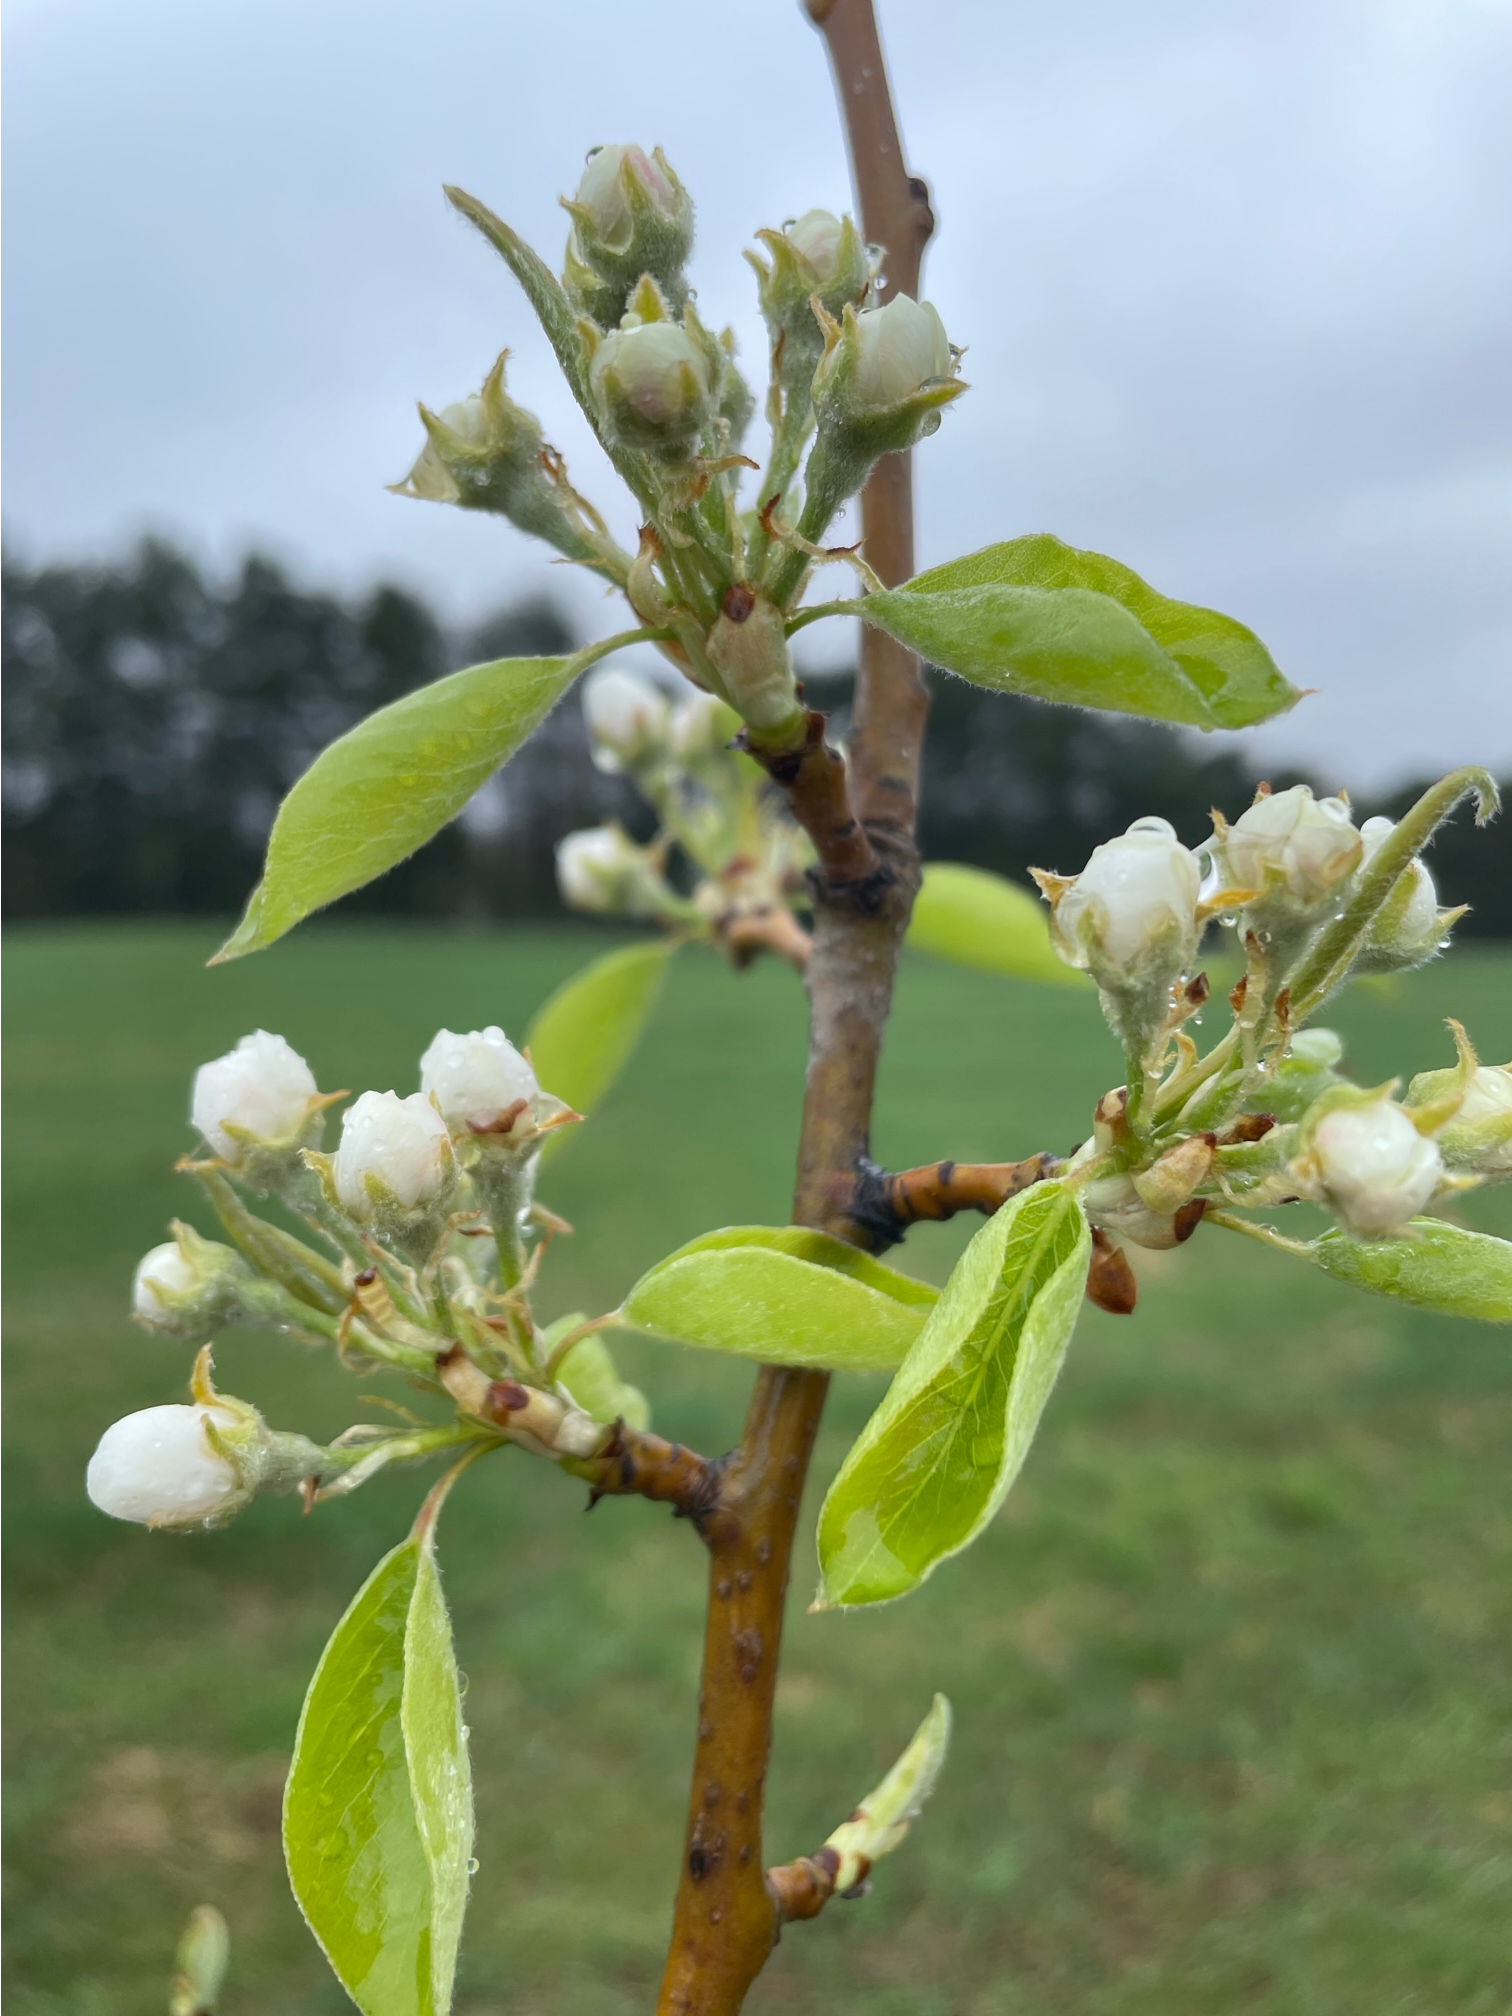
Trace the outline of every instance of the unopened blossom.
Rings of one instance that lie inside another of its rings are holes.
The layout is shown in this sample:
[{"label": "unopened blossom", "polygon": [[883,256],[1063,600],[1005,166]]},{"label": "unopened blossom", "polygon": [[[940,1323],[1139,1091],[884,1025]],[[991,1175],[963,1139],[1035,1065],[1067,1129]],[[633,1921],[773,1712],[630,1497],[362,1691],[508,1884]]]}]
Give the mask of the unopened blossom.
[{"label": "unopened blossom", "polygon": [[671,707],[667,695],[653,682],[630,670],[609,665],[594,672],[584,686],[583,709],[596,766],[610,774],[633,767],[659,755],[666,746]]},{"label": "unopened blossom", "polygon": [[1432,1199],[1444,1176],[1443,1157],[1435,1141],[1420,1134],[1408,1112],[1385,1095],[1366,1104],[1336,1106],[1319,1120],[1311,1134],[1310,1149],[1303,1166],[1323,1200],[1351,1230],[1365,1237],[1381,1237],[1397,1231]]},{"label": "unopened blossom", "polygon": [[954,370],[953,354],[941,319],[932,304],[899,294],[884,306],[859,313],[855,323],[857,348],[852,389],[856,401],[863,406],[886,407],[901,403],[929,383],[950,378]]},{"label": "unopened blossom", "polygon": [[535,1127],[541,1095],[536,1073],[499,1026],[462,1034],[440,1029],[420,1060],[422,1092],[434,1101],[445,1121],[455,1130],[487,1130],[496,1126],[506,1112],[520,1108],[509,1131],[526,1131]]},{"label": "unopened blossom", "polygon": [[1153,817],[1136,820],[1123,835],[1096,848],[1083,872],[1053,898],[1053,932],[1059,952],[1072,966],[1091,970],[1099,980],[1141,978],[1154,970],[1171,980],[1188,965],[1197,944],[1196,914],[1201,876],[1196,856],[1180,843],[1168,821]]},{"label": "unopened blossom", "polygon": [[708,364],[704,351],[682,324],[667,320],[631,322],[607,334],[595,352],[589,378],[598,408],[608,428],[618,440],[669,461],[690,455],[712,412]]},{"label": "unopened blossom", "polygon": [[[1444,937],[1445,925],[1453,919],[1441,920],[1437,892],[1432,875],[1420,859],[1414,858],[1405,868],[1371,925],[1364,964],[1377,970],[1406,967],[1420,963],[1439,949]],[[1374,817],[1361,827],[1362,866],[1367,866],[1396,829],[1387,817]]]},{"label": "unopened blossom", "polygon": [[298,1135],[310,1115],[310,1102],[319,1095],[315,1079],[304,1059],[279,1035],[260,1030],[242,1038],[233,1051],[198,1068],[193,1085],[190,1119],[209,1146],[228,1163],[240,1161],[246,1144],[228,1129],[236,1129],[260,1142],[288,1142]]},{"label": "unopened blossom", "polygon": [[417,1209],[435,1202],[449,1182],[453,1167],[447,1123],[426,1095],[420,1092],[402,1098],[393,1091],[363,1093],[343,1116],[341,1140],[332,1162],[332,1181],[341,1204],[355,1218],[361,1220],[372,1214],[374,1188],[405,1209]]},{"label": "unopened blossom", "polygon": [[558,844],[556,851],[557,882],[564,901],[572,907],[594,914],[651,916],[660,908],[663,897],[676,901],[645,849],[637,845],[616,824],[569,833]]},{"label": "unopened blossom", "polygon": [[656,224],[675,235],[684,233],[691,244],[692,212],[688,197],[658,148],[649,156],[637,145],[608,144],[592,149],[575,193],[572,209],[585,250],[600,246],[613,252],[628,249],[635,229],[637,208],[645,207]]},{"label": "unopened blossom", "polygon": [[1363,843],[1343,797],[1316,799],[1309,786],[1299,785],[1277,793],[1262,793],[1232,826],[1221,825],[1212,853],[1226,888],[1253,892],[1262,904],[1278,905],[1296,915],[1312,916],[1333,903],[1362,858]]},{"label": "unopened blossom", "polygon": [[85,1482],[89,1497],[100,1510],[113,1518],[151,1526],[189,1528],[212,1524],[238,1508],[248,1494],[231,1459],[213,1445],[206,1431],[207,1424],[221,1431],[236,1431],[240,1420],[235,1410],[213,1404],[164,1404],[130,1414],[107,1429],[89,1463]]}]

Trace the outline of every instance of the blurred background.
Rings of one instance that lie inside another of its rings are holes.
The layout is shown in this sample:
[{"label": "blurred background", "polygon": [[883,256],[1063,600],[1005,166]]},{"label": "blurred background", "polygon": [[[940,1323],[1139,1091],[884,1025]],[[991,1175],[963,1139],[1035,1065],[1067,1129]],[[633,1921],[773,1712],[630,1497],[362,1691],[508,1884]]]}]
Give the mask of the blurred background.
[{"label": "blurred background", "polygon": [[[557,258],[583,154],[607,139],[662,143],[700,206],[699,308],[735,326],[753,378],[765,351],[743,247],[756,227],[849,195],[822,48],[791,0],[587,0],[563,10],[414,0],[9,0],[5,25],[4,903],[7,925],[9,1991],[26,2016],[159,2011],[176,1928],[202,1898],[228,1911],[236,1953],[226,2007],[333,2016],[343,2006],[283,1889],[278,1797],[304,1681],[348,1595],[410,1519],[416,1484],[392,1479],[306,1523],[278,1505],[201,1544],[111,1528],[82,1499],[83,1460],[114,1414],[177,1395],[186,1367],[123,1320],[132,1265],[191,1200],[173,1175],[192,1069],[257,1024],[285,1032],[328,1084],[407,1087],[436,1024],[522,1026],[548,991],[611,938],[561,918],[550,865],[561,832],[636,808],[591,765],[574,700],[454,827],[394,874],[262,958],[206,974],[200,965],[251,886],[277,800],[322,745],[376,705],[479,657],[564,650],[606,621],[599,592],[498,522],[386,495],[420,445],[414,405],[462,397],[508,344],[512,383],[623,537],[632,527],[506,272],[439,196],[460,181]],[[1512,2000],[1512,1769],[1504,1679],[1512,1646],[1512,1369],[1501,1337],[1378,1304],[1205,1239],[1145,1262],[1141,1309],[1127,1322],[1089,1313],[1029,1472],[992,1534],[903,1608],[848,1622],[806,1618],[800,1553],[775,1774],[774,1846],[790,1853],[827,1830],[896,1751],[936,1685],[956,1698],[960,1748],[936,1809],[869,1901],[790,1934],[752,2007],[908,2016],[1160,2016],[1189,2010],[1499,2016]],[[1511,11],[1504,0],[1321,0],[1229,6],[880,1],[910,163],[930,180],[940,224],[926,279],[975,389],[917,457],[924,562],[1032,529],[1116,555],[1168,593],[1240,616],[1310,698],[1258,734],[1204,738],[937,686],[923,818],[932,857],[1073,871],[1101,838],[1156,810],[1193,842],[1265,778],[1349,788],[1361,812],[1400,810],[1422,779],[1466,759],[1512,774],[1512,402]],[[445,1546],[478,1759],[482,1831],[463,2016],[643,2010],[654,1984],[680,1827],[702,1564],[646,1506],[607,1507],[585,1528],[567,1486],[501,1462],[453,1502]],[[786,1215],[802,1051],[802,1002],[790,975],[686,956],[626,1079],[554,1175],[548,1197],[582,1228],[560,1251],[547,1312],[611,1305],[643,1266],[705,1225]],[[1086,1001],[908,960],[879,1108],[877,1153],[892,1163],[1069,1146],[1116,1065]],[[1448,1062],[1442,1017],[1459,1013],[1490,1057],[1512,1051],[1512,830],[1459,819],[1431,857],[1443,900],[1473,904],[1449,961],[1350,1004],[1340,1023],[1366,1080]],[[332,1433],[351,1416],[350,1382],[266,1337],[227,1343],[223,1376],[285,1425]],[[745,1374],[645,1348],[634,1360],[666,1429],[718,1449],[737,1433]],[[816,696],[843,717],[854,636],[830,623],[800,639]],[[876,1395],[864,1380],[837,1390],[815,1477],[827,1476]],[[925,1228],[905,1264],[939,1280],[970,1228]],[[1470,1222],[1512,1232],[1505,1195],[1468,1200]]]}]

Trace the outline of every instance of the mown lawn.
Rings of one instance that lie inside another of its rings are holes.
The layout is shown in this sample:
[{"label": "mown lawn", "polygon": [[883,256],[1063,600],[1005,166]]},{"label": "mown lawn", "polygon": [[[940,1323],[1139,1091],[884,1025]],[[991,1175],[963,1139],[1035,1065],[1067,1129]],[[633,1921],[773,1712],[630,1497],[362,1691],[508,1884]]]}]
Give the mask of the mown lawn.
[{"label": "mown lawn", "polygon": [[[756,2011],[921,2016],[1506,2016],[1512,1991],[1512,1332],[1426,1318],[1356,1296],[1246,1242],[1208,1230],[1175,1256],[1146,1256],[1134,1319],[1087,1314],[1026,1474],[991,1533],[908,1602],[861,1618],[808,1618],[812,1544],[798,1556],[772,1791],[773,1854],[811,1848],[893,1756],[938,1686],[957,1706],[957,1747],[931,1814],[865,1899],[791,1931],[751,2003]],[[329,1085],[408,1088],[434,1025],[521,1024],[544,993],[604,940],[579,932],[316,928],[243,965],[203,972],[213,930],[171,927],[33,930],[8,939],[8,1985],[13,2016],[158,2016],[177,1926],[202,1898],[225,1909],[236,1945],[225,2016],[335,2016],[344,2006],[285,1891],[276,1829],[281,1782],[303,1688],[325,1635],[376,1556],[406,1530],[422,1480],[393,1476],[307,1520],[278,1501],[209,1539],[155,1537],[106,1522],[83,1499],[82,1465],[115,1414],[179,1394],[186,1356],[123,1320],[131,1266],[176,1210],[201,1220],[190,1185],[175,1176],[191,1069],[256,1024],[285,1032]],[[475,1750],[481,1836],[459,2010],[471,2016],[628,2016],[651,2006],[679,1846],[703,1578],[697,1543],[650,1506],[609,1502],[586,1522],[580,1489],[521,1456],[476,1470],[451,1501],[442,1542]],[[552,1255],[547,1311],[609,1307],[643,1265],[707,1225],[785,1216],[804,1031],[792,976],[685,956],[628,1078],[550,1175],[546,1196],[579,1227]],[[1070,1147],[1117,1065],[1090,1002],[917,963],[905,971],[874,1146],[891,1163]],[[1512,957],[1468,952],[1338,1015],[1365,1080],[1450,1061],[1441,1017],[1457,1011],[1490,1055],[1512,1051]],[[221,1383],[318,1436],[366,1413],[343,1373],[275,1339],[239,1335],[219,1350]],[[646,1346],[625,1352],[669,1431],[716,1450],[735,1435],[749,1371]],[[879,1389],[858,1379],[837,1387],[815,1470],[827,1478]],[[932,1227],[909,1241],[905,1264],[941,1279],[966,1231]],[[1512,1234],[1512,1194],[1470,1199],[1469,1221]]]}]

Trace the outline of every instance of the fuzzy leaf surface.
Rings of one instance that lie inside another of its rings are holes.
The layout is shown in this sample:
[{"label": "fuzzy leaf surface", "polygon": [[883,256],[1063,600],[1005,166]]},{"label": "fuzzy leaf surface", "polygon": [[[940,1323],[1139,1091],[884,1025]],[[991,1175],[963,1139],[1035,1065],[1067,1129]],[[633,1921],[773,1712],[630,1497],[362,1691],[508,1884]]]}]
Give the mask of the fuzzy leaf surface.
[{"label": "fuzzy leaf surface", "polygon": [[1228,616],[1166,598],[1120,562],[1040,534],[1007,541],[919,575],[899,588],[873,592],[856,605],[858,613],[938,665],[984,687],[1204,728],[1248,726],[1286,711],[1301,697],[1251,631]]},{"label": "fuzzy leaf surface", "polygon": [[325,749],[289,792],[278,812],[268,843],[264,871],[237,929],[211,962],[221,963],[271,944],[305,917],[392,869],[442,829],[538,725],[592,655],[499,660],[454,673],[380,709]]},{"label": "fuzzy leaf surface", "polygon": [[449,1624],[429,1546],[412,1536],[381,1561],[337,1626],[316,1670],[302,1712],[284,1804],[284,1846],[294,1896],[341,1983],[364,2016],[445,2016],[449,2008],[473,1836],[471,1788]]},{"label": "fuzzy leaf surface", "polygon": [[[921,1330],[934,1292],[819,1233],[806,1233],[791,1245],[770,1235],[803,1228],[729,1228],[696,1240],[653,1267],[632,1289],[620,1312],[625,1325],[672,1341],[767,1362],[838,1370],[889,1369],[900,1364]],[[830,1264],[834,1247],[866,1265]]]},{"label": "fuzzy leaf surface", "polygon": [[[675,939],[659,938],[610,952],[573,975],[540,1007],[524,1039],[541,1086],[584,1115],[591,1114],[623,1069],[644,1029],[664,981],[669,960],[678,947]],[[557,1154],[577,1130],[566,1127],[547,1140],[545,1154]]]},{"label": "fuzzy leaf surface", "polygon": [[1315,1263],[1335,1278],[1356,1287],[1438,1313],[1497,1323],[1512,1323],[1512,1243],[1434,1219],[1413,1219],[1403,1237],[1365,1242],[1329,1230],[1311,1245]]},{"label": "fuzzy leaf surface", "polygon": [[1047,1181],[1026,1191],[994,1215],[970,1243],[887,1394],[848,1455],[824,1502],[819,1521],[820,1607],[849,1606],[893,1599],[915,1589],[941,1561],[968,1545],[995,1514],[1023,1463],[1066,1352],[1081,1304],[1092,1240],[1079,1200],[1062,1184]]},{"label": "fuzzy leaf surface", "polygon": [[1067,965],[1052,949],[1044,904],[1018,885],[989,871],[953,862],[926,864],[906,940],[912,949],[977,970],[1059,986],[1088,989],[1089,977]]}]

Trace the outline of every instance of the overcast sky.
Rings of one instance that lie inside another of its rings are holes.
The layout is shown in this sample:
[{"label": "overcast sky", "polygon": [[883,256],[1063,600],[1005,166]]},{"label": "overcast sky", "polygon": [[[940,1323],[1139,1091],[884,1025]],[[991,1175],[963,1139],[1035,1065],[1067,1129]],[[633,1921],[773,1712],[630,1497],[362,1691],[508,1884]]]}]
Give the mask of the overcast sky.
[{"label": "overcast sky", "polygon": [[[1033,529],[1118,556],[1169,594],[1220,607],[1255,626],[1295,683],[1321,690],[1255,742],[1269,756],[1307,756],[1355,786],[1462,760],[1512,761],[1512,0],[1060,0],[881,0],[910,164],[930,181],[941,225],[926,276],[973,386],[918,457],[925,562]],[[459,618],[545,580],[594,623],[594,592],[496,521],[385,495],[417,449],[416,397],[437,405],[473,389],[501,345],[512,349],[511,385],[621,527],[630,524],[508,273],[440,198],[443,180],[460,181],[558,260],[567,222],[555,205],[595,142],[661,142],[700,206],[695,276],[705,317],[733,321],[753,372],[765,348],[742,250],[755,227],[849,195],[822,46],[792,0],[7,0],[5,43],[5,528],[23,558],[92,556],[156,527],[222,564],[255,542],[314,584],[403,578]],[[825,625],[817,649],[838,659],[847,640]]]}]

